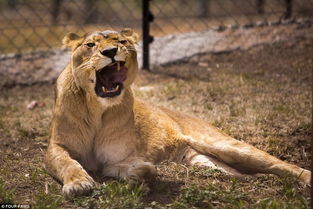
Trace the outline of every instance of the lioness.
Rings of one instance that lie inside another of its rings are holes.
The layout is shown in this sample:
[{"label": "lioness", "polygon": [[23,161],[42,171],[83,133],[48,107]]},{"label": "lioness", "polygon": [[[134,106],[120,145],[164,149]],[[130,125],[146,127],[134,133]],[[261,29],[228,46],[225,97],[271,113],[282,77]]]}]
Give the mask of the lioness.
[{"label": "lioness", "polygon": [[270,173],[281,175],[288,173],[298,177],[304,182],[309,184],[311,172],[278,159],[243,142],[237,140],[223,133],[205,121],[163,108],[156,107],[138,99],[134,99],[131,87],[138,70],[137,56],[135,46],[138,35],[130,29],[125,29],[120,32],[108,31],[89,33],[82,37],[72,33],[67,35],[63,40],[63,44],[72,49],[72,56],[70,62],[58,78],[56,88],[56,97],[51,128],[51,136],[46,156],[46,166],[50,173],[63,183],[63,193],[67,196],[80,195],[90,191],[95,185],[93,178],[86,172],[99,172],[105,176],[127,179],[132,183],[144,183],[153,178],[156,172],[155,164],[165,160],[169,160],[190,165],[206,166],[219,169],[236,176],[240,176],[246,173]]}]

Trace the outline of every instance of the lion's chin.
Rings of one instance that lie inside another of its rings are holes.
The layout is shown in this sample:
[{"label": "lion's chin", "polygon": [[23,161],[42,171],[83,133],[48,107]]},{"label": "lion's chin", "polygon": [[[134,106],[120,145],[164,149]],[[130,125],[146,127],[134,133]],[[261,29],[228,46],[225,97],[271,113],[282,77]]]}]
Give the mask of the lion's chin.
[{"label": "lion's chin", "polygon": [[96,95],[103,98],[108,97],[114,97],[118,96],[122,93],[123,89],[123,82],[126,80],[127,76],[127,67],[125,66],[125,62],[118,61],[118,62],[113,63],[101,69],[96,71],[96,80],[95,91]]},{"label": "lion's chin", "polygon": [[109,108],[111,107],[119,104],[122,103],[124,91],[122,91],[119,96],[109,97],[97,97],[99,102],[104,109]]}]

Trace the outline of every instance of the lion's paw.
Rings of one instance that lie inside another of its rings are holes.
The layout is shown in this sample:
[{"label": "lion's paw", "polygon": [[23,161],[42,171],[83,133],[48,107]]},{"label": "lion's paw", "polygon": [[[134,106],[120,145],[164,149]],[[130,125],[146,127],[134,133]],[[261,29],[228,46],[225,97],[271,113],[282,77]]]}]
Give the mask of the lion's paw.
[{"label": "lion's paw", "polygon": [[155,167],[152,163],[146,162],[141,163],[135,164],[130,167],[128,172],[127,179],[134,182],[145,182],[155,178],[157,172]]},{"label": "lion's paw", "polygon": [[155,167],[152,163],[146,162],[142,162],[144,163],[140,163],[134,164],[129,168],[127,177],[128,183],[129,188],[132,188],[138,185],[141,185],[143,193],[147,195],[150,191],[149,185],[148,185],[155,177],[157,172]]},{"label": "lion's paw", "polygon": [[306,185],[310,185],[311,181],[311,171],[303,169],[302,174],[301,172],[300,179],[301,179],[303,184]]},{"label": "lion's paw", "polygon": [[83,177],[76,177],[74,178],[70,181],[63,185],[63,187],[62,191],[65,196],[65,197],[69,198],[77,196],[85,195],[90,193],[95,185],[95,183],[93,179],[88,175],[87,175]]}]

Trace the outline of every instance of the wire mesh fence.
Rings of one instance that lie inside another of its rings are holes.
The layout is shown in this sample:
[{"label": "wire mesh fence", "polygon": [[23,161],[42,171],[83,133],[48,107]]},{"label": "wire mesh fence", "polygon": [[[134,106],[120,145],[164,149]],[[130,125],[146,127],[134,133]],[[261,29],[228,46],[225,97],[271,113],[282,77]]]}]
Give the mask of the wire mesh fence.
[{"label": "wire mesh fence", "polygon": [[[196,0],[192,1],[184,0],[176,0],[172,1],[151,1],[150,6],[151,12],[154,16],[154,20],[151,24],[151,34],[156,40],[151,44],[150,63],[157,66],[168,63],[184,60],[200,53],[213,52],[218,52],[241,48],[247,48],[253,45],[272,41],[278,38],[274,34],[283,33],[289,34],[281,25],[297,23],[301,23],[305,20],[310,20],[313,16],[313,0],[274,0],[270,1],[262,0]],[[267,27],[262,26],[269,26],[271,30]]]},{"label": "wire mesh fence", "polygon": [[[196,54],[214,50],[223,50],[227,46],[237,47],[246,44],[246,34],[254,34],[257,38],[260,30],[251,30],[243,34],[240,29],[268,25],[279,28],[280,23],[293,23],[301,19],[313,19],[313,0],[210,0],[150,0],[150,8],[143,8],[149,10],[154,17],[147,34],[156,38],[151,44],[151,65],[158,65],[192,56]],[[125,27],[130,27],[142,35],[143,7],[145,0],[0,0],[0,54],[52,49],[61,47],[61,38],[68,32],[84,33],[89,31],[111,29],[118,30]],[[140,42],[139,47],[139,59],[142,59],[142,51]],[[224,30],[228,28],[233,29],[232,33]],[[269,31],[263,30],[264,35]]]},{"label": "wire mesh fence", "polygon": [[130,27],[140,32],[141,20],[141,0],[117,0],[113,1],[101,0],[0,0],[0,53],[17,52],[22,52],[34,50],[41,50],[59,47],[63,36],[68,32],[74,31],[78,33],[84,33],[88,31],[108,29],[113,29],[117,30],[124,27]]},{"label": "wire mesh fence", "polygon": [[261,22],[273,22],[285,19],[313,16],[313,0],[273,0],[269,1],[263,0],[190,0],[155,1],[151,1],[151,12],[155,15],[155,19],[152,25],[152,33],[157,36],[171,33],[184,32],[198,31],[210,29],[218,27],[224,27],[230,25],[252,25]]}]

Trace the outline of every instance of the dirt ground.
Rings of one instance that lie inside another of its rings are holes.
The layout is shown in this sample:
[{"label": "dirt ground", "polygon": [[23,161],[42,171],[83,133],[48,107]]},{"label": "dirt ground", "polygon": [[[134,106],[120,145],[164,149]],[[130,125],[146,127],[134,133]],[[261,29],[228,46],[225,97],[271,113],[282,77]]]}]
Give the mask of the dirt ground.
[{"label": "dirt ground", "polygon": [[[291,41],[257,46],[245,51],[238,50],[233,52],[221,54],[206,54],[192,58],[188,62],[174,64],[153,69],[153,72],[140,72],[134,88],[135,95],[152,103],[199,117],[208,121],[239,140],[247,142],[281,159],[309,169],[310,157],[312,95],[313,39],[296,39]],[[0,202],[12,202],[22,204],[30,204],[35,208],[234,208],[309,208],[309,188],[300,184],[292,177],[281,178],[271,175],[250,176],[243,180],[235,179],[217,171],[165,162],[158,166],[159,175],[153,184],[151,194],[144,195],[140,187],[129,191],[125,182],[106,178],[107,186],[98,186],[90,196],[65,201],[61,194],[61,186],[45,172],[43,160],[49,136],[49,127],[54,99],[53,84],[42,84],[41,85],[21,86],[0,89]],[[46,105],[30,110],[25,107],[34,99]]]}]

